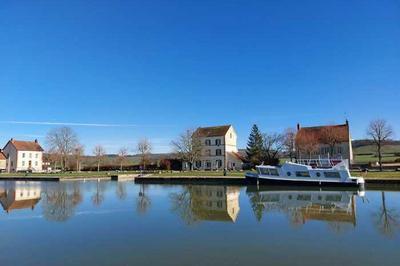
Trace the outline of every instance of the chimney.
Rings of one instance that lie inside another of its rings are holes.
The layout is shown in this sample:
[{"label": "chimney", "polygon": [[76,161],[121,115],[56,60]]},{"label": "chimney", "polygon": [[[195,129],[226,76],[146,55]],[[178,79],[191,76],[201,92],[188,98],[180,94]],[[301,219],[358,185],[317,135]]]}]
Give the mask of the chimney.
[{"label": "chimney", "polygon": [[300,125],[301,124],[297,123],[297,128],[298,132],[300,129]]},{"label": "chimney", "polygon": [[12,142],[15,140],[12,138],[9,140]]},{"label": "chimney", "polygon": [[347,127],[349,124],[349,122],[347,118],[346,121],[345,120]]},{"label": "chimney", "polygon": [[36,138],[34,141],[37,145],[38,141]]}]

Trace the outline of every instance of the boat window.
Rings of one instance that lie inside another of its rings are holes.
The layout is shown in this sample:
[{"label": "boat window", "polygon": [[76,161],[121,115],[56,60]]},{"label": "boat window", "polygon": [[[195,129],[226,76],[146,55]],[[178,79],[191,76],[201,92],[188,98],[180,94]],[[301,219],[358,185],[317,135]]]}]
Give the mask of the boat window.
[{"label": "boat window", "polygon": [[276,169],[269,169],[270,175],[277,176],[279,176],[278,170]]},{"label": "boat window", "polygon": [[320,172],[317,172],[316,175],[318,177],[322,176],[321,175]]},{"label": "boat window", "polygon": [[260,174],[265,175],[269,175],[269,172],[267,168],[259,168]]},{"label": "boat window", "polygon": [[326,201],[336,202],[340,202],[342,200],[342,196],[340,195],[327,195],[326,197]]},{"label": "boat window", "polygon": [[307,171],[296,171],[296,176],[299,177],[310,177],[310,173]]},{"label": "boat window", "polygon": [[291,172],[287,172],[287,176],[291,176]]},{"label": "boat window", "polygon": [[338,172],[324,172],[325,177],[328,178],[340,178],[340,173]]},{"label": "boat window", "polygon": [[297,200],[306,201],[310,201],[311,199],[311,195],[307,194],[300,194],[297,196]]},{"label": "boat window", "polygon": [[280,200],[280,195],[278,194],[275,194],[271,195],[263,195],[261,200],[264,202],[279,202]]}]

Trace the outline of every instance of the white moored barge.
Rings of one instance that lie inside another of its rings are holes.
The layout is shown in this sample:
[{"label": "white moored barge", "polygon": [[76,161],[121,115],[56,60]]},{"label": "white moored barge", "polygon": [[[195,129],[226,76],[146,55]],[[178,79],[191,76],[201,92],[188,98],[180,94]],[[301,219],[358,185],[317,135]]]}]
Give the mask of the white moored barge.
[{"label": "white moored barge", "polygon": [[361,177],[352,177],[348,168],[348,160],[340,160],[320,159],[318,160],[300,160],[296,162],[287,162],[280,166],[260,165],[256,167],[258,173],[250,173],[246,174],[246,180],[251,182],[286,185],[293,184],[299,185],[336,186],[353,186],[364,187],[365,180]]}]

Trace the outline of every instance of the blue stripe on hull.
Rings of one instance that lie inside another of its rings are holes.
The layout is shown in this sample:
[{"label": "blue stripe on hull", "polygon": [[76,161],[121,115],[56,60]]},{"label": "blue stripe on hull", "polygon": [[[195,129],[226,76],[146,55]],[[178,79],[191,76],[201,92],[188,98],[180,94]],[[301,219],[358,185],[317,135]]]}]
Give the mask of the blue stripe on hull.
[{"label": "blue stripe on hull", "polygon": [[251,184],[256,184],[258,179],[259,184],[278,185],[291,185],[312,186],[320,186],[345,187],[359,187],[360,185],[355,182],[353,183],[339,183],[341,182],[335,183],[331,182],[315,181],[299,181],[285,180],[267,179],[250,177],[246,177],[246,181]]}]

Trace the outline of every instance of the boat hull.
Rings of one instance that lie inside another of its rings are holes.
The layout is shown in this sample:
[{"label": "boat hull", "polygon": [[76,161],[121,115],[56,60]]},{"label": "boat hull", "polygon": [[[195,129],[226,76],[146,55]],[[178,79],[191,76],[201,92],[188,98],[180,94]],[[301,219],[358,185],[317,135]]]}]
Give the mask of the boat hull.
[{"label": "boat hull", "polygon": [[269,178],[265,178],[255,177],[254,175],[248,176],[246,174],[246,182],[250,184],[260,184],[271,185],[286,186],[290,185],[299,186],[319,186],[319,187],[323,186],[328,187],[326,186],[335,187],[363,187],[363,184],[362,184],[355,182],[327,182],[322,180],[320,181],[316,181],[312,180],[308,181],[298,180],[286,180]]}]

